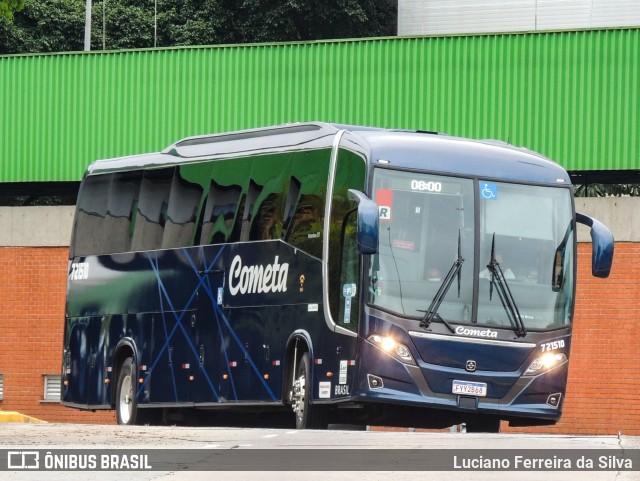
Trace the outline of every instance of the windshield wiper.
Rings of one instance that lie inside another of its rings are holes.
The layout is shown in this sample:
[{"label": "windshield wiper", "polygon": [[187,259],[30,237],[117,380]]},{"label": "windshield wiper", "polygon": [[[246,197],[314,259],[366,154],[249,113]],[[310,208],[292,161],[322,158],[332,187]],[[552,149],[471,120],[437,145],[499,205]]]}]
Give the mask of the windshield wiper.
[{"label": "windshield wiper", "polygon": [[420,310],[420,312],[426,312],[419,325],[424,328],[428,328],[431,322],[435,319],[442,322],[453,334],[455,331],[451,324],[441,317],[437,312],[447,293],[456,275],[458,279],[458,298],[460,295],[461,281],[460,279],[461,269],[464,259],[461,255],[461,241],[460,232],[459,230],[458,241],[458,255],[435,295],[427,311]]},{"label": "windshield wiper", "polygon": [[492,274],[490,286],[490,301],[492,297],[494,283],[497,287],[497,291],[501,302],[508,315],[510,322],[514,327],[515,331],[520,337],[524,337],[527,332],[515,301],[499,263],[496,259],[495,252],[495,234],[494,232],[492,243],[491,254],[491,258],[487,267]]}]

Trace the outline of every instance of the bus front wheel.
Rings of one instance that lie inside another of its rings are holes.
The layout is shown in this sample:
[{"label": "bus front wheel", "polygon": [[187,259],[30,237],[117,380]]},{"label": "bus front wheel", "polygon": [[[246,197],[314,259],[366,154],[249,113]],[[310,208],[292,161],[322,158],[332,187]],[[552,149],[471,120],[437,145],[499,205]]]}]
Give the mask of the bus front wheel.
[{"label": "bus front wheel", "polygon": [[327,410],[326,406],[316,405],[311,404],[310,399],[312,394],[311,377],[311,366],[309,353],[304,353],[297,368],[296,376],[294,381],[291,399],[292,403],[292,408],[296,417],[296,429],[326,429],[328,424],[327,419]]},{"label": "bus front wheel", "polygon": [[123,363],[119,372],[116,396],[116,420],[119,425],[134,425],[138,419],[138,410],[137,399],[135,389],[136,388],[135,377],[134,361],[132,357],[127,357]]}]

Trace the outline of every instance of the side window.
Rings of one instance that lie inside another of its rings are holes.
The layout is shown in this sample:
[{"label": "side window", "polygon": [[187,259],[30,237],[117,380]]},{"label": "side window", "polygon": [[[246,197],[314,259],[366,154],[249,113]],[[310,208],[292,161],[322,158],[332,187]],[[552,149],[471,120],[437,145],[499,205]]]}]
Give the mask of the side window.
[{"label": "side window", "polygon": [[[330,150],[320,150],[306,153],[294,161],[293,170],[293,177],[290,183],[290,191],[294,190],[287,198],[286,215],[291,217],[290,221],[284,223],[286,227],[284,237],[285,241],[318,258],[322,258],[322,238],[326,192],[329,168]],[[297,197],[294,204],[293,197]]]},{"label": "side window", "polygon": [[207,196],[201,222],[201,231],[199,241],[199,245],[214,244],[227,242],[233,228],[239,201],[242,193],[242,187],[238,185],[223,186],[212,180]]},{"label": "side window", "polygon": [[101,175],[87,176],[82,183],[78,198],[71,257],[76,257],[101,254],[105,252],[105,245],[104,224],[107,213],[109,191],[111,183],[112,175]]},{"label": "side window", "polygon": [[250,240],[266,240],[279,239],[282,232],[282,218],[280,214],[280,204],[281,196],[277,193],[271,193],[266,195],[260,203],[253,220],[250,233]]},{"label": "side window", "polygon": [[[253,162],[252,158],[214,160],[203,163],[198,170],[199,174],[192,177],[191,182],[197,182],[204,187],[205,198],[201,200],[201,206],[195,234],[195,243],[201,245],[216,244],[239,241],[244,228],[246,237],[249,235],[249,219],[251,208],[245,213],[245,205],[248,197],[250,202],[254,202],[259,194],[259,186],[249,186]],[[191,166],[189,170],[196,174],[196,167]]]},{"label": "side window", "polygon": [[241,240],[241,235],[245,217],[245,213],[247,193],[246,191],[242,191],[238,201],[238,206],[233,223],[232,229],[228,238],[227,237],[227,242],[237,242]]},{"label": "side window", "polygon": [[168,204],[171,186],[173,178],[174,168],[150,170],[144,172],[141,186],[137,212],[135,216],[131,251],[139,251],[157,249],[161,247],[164,233],[164,229],[167,217]]},{"label": "side window", "polygon": [[291,223],[286,235],[285,240],[293,245],[314,256],[320,258],[322,257],[322,233],[324,213],[324,195],[322,196],[311,194],[303,194],[299,197]]},{"label": "side window", "polygon": [[269,240],[282,238],[284,213],[283,199],[291,177],[292,159],[292,154],[278,154],[258,157],[254,161],[252,172],[252,178],[257,184],[262,185],[262,190],[255,203],[249,236],[250,240]]},{"label": "side window", "polygon": [[358,329],[360,310],[360,300],[362,288],[360,281],[360,256],[357,250],[356,236],[357,232],[357,203],[348,198],[348,189],[364,190],[366,175],[365,161],[352,152],[341,150],[339,154],[335,177],[331,209],[329,241],[329,288],[328,292],[331,314],[334,322],[343,327],[354,331]]},{"label": "side window", "polygon": [[258,198],[264,187],[251,180],[250,179],[248,189],[244,201],[244,206],[242,216],[242,221],[240,231],[240,241],[248,241],[250,238],[250,227],[255,216],[256,206]]},{"label": "side window", "polygon": [[106,252],[113,253],[130,251],[131,245],[132,233],[131,222],[136,210],[142,177],[142,171],[135,172],[125,172],[113,174],[109,195],[107,216],[103,226],[106,246],[105,246]]},{"label": "side window", "polygon": [[167,211],[167,215],[162,243],[162,248],[171,248],[184,247],[192,245],[196,225],[198,210],[202,194],[202,189],[199,185],[188,182],[181,177],[179,169],[177,167],[171,187]]},{"label": "side window", "polygon": [[287,196],[283,214],[283,224],[282,226],[283,230],[282,237],[286,238],[288,230],[291,226],[300,194],[301,188],[301,182],[295,177],[291,175],[287,192]]}]

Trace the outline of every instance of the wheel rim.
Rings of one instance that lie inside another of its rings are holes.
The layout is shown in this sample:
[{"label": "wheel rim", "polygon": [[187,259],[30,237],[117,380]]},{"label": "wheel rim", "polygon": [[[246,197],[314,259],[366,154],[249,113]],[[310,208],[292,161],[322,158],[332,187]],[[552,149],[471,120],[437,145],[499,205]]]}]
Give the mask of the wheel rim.
[{"label": "wheel rim", "polygon": [[131,418],[132,412],[132,407],[133,393],[131,375],[128,375],[123,378],[120,391],[119,406],[120,404],[120,419],[123,424],[128,424]]},{"label": "wheel rim", "polygon": [[297,424],[301,424],[304,416],[305,405],[306,379],[303,372],[295,381],[293,386],[292,407],[296,417]]}]

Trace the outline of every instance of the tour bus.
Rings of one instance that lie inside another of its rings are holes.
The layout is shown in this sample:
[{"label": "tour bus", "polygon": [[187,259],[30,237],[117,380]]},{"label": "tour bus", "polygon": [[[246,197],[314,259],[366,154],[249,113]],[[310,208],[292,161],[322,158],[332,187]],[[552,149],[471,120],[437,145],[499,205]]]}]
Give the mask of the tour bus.
[{"label": "tour bus", "polygon": [[575,213],[570,179],[565,169],[538,154],[500,142],[463,139],[434,133],[320,123],[302,123],[183,139],[159,153],[96,161],[88,167],[80,188],[70,249],[62,370],[62,404],[88,410],[115,409],[118,424],[144,423],[157,414],[214,410],[268,412],[286,409],[298,428],[326,428],[329,423],[437,427],[466,423],[468,430],[497,430],[502,419],[514,425],[552,424],[560,418],[566,391],[576,290],[576,221],[590,227],[593,243],[592,274],[607,278],[613,258],[613,239],[608,229],[595,219]]}]

